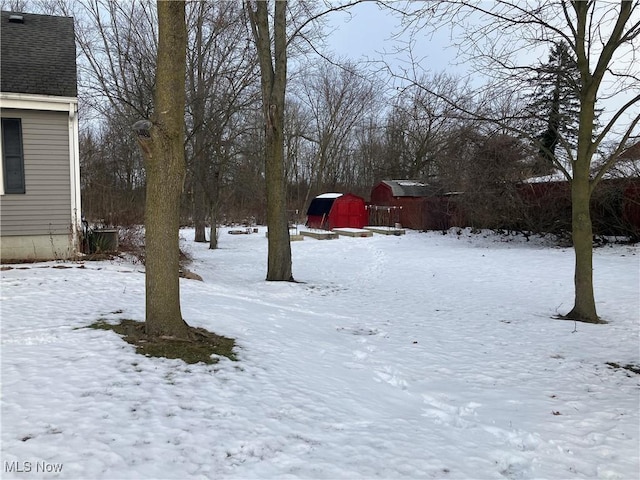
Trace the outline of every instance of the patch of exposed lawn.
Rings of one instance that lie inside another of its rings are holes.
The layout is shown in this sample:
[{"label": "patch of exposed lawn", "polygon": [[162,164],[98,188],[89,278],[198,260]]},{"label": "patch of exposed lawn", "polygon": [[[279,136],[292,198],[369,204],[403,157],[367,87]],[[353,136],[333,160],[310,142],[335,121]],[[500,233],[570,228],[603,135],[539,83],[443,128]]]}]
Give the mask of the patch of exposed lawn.
[{"label": "patch of exposed lawn", "polygon": [[223,356],[233,360],[237,360],[233,352],[235,343],[233,339],[218,335],[201,328],[191,327],[191,339],[186,340],[169,337],[150,337],[146,334],[144,322],[124,319],[117,324],[113,324],[103,320],[99,320],[88,327],[103,330],[112,330],[118,334],[127,342],[135,346],[137,353],[147,356],[180,359],[189,364],[202,362],[208,364],[218,363],[218,356]]}]

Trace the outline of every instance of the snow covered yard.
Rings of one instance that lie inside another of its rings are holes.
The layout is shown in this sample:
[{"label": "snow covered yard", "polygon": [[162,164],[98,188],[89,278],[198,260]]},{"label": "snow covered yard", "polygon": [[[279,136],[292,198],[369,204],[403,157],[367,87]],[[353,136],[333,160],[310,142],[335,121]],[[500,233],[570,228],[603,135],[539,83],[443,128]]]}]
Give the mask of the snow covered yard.
[{"label": "snow covered yard", "polygon": [[[491,235],[425,233],[292,242],[295,283],[265,283],[267,244],[262,227],[259,235],[220,235],[220,250],[210,251],[206,245],[184,242],[195,261],[189,268],[203,277],[205,282],[182,280],[182,309],[188,323],[237,339],[239,362],[222,359],[217,365],[186,365],[182,361],[142,357],[113,332],[83,328],[97,320],[144,319],[144,277],[141,266],[122,261],[26,265],[2,272],[2,478],[144,479],[223,478],[320,478],[555,479],[578,478],[634,479],[639,472],[639,374],[606,364],[639,365],[640,247],[609,246],[595,250],[594,275],[599,312],[608,325],[585,325],[550,318],[572,308],[573,251]],[[193,231],[184,230],[181,235],[192,240]]]}]

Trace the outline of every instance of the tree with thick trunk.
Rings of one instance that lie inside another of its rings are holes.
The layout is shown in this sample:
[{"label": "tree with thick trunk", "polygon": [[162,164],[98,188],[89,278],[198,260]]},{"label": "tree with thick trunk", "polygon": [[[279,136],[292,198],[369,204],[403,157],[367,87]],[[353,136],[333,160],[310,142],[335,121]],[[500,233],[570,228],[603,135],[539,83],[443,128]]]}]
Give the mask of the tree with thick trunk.
[{"label": "tree with thick trunk", "polygon": [[154,113],[151,121],[142,121],[134,125],[145,161],[147,183],[145,219],[146,314],[146,333],[150,336],[167,336],[185,339],[189,337],[189,327],[182,318],[180,304],[179,277],[179,223],[180,201],[185,177],[184,132],[186,47],[185,1],[157,1],[159,42],[158,46]]},{"label": "tree with thick trunk", "polygon": [[[264,0],[245,0],[244,4],[249,20],[256,48],[261,76],[262,103],[265,126],[265,167],[267,206],[268,248],[268,258],[267,281],[293,281],[291,261],[291,251],[286,200],[286,176],[284,158],[284,119],[285,97],[287,82],[287,48],[296,38],[303,38],[306,44],[313,44],[313,39],[309,37],[306,28],[328,13],[345,10],[363,0],[357,0],[317,12],[314,3],[301,1],[296,4],[299,10],[291,14],[294,27],[292,33],[287,37],[287,17],[288,1],[278,0],[271,2]],[[269,8],[273,4],[273,28],[270,27]]]},{"label": "tree with thick trunk", "polygon": [[257,50],[261,74],[261,83],[263,110],[265,126],[265,166],[267,205],[268,253],[267,281],[293,281],[290,240],[286,204],[286,191],[284,161],[284,115],[287,68],[287,51],[286,20],[287,0],[274,1],[273,33],[270,28],[268,9],[269,3],[265,1],[245,2]]},{"label": "tree with thick trunk", "polygon": [[[599,24],[593,25],[595,2],[570,2],[575,16],[575,21],[571,28],[577,63],[581,76],[579,120],[577,150],[572,166],[572,233],[575,255],[575,299],[574,306],[566,318],[593,323],[600,323],[596,308],[593,284],[593,232],[589,205],[593,190],[606,171],[603,167],[593,180],[590,178],[592,159],[603,137],[604,133],[594,138],[594,131],[596,115],[596,101],[604,76],[610,69],[617,50],[622,46],[640,35],[640,21],[632,17],[633,10],[638,10],[638,2],[622,0],[614,18],[615,22],[608,37],[599,38],[603,43],[601,52],[594,66],[591,57],[594,29],[600,30]],[[636,117],[627,133],[628,137],[640,117],[636,111]],[[631,105],[640,103],[640,94],[632,100]],[[605,166],[610,168],[615,157]],[[612,128],[610,123],[605,129]],[[565,5],[565,12],[569,13]]]}]

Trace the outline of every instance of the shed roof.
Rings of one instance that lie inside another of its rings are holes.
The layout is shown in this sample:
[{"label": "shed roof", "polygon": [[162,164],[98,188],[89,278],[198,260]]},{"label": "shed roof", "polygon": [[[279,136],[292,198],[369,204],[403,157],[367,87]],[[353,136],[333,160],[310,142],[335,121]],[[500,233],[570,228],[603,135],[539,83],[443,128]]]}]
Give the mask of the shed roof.
[{"label": "shed roof", "polygon": [[382,183],[390,187],[394,197],[419,197],[432,195],[436,192],[434,188],[421,182],[413,180],[383,180]]},{"label": "shed roof", "polygon": [[0,91],[6,92],[71,97],[77,97],[76,53],[73,18],[2,11],[0,21],[0,68],[2,72],[0,84]]},{"label": "shed roof", "polygon": [[339,197],[343,195],[342,193],[323,193],[325,194],[321,194],[314,198],[322,198],[320,199],[327,198],[332,198],[334,199]]}]

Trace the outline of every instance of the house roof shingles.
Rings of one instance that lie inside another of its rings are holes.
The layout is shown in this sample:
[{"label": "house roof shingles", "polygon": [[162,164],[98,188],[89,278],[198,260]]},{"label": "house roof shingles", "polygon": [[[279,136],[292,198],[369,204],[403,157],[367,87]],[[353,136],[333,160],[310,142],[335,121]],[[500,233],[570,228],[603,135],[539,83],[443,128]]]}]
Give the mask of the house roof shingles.
[{"label": "house roof shingles", "polygon": [[[77,85],[76,54],[73,18],[2,11],[0,29],[0,91],[4,92],[71,97],[77,97]],[[23,23],[9,21],[12,15],[23,16]]]}]

